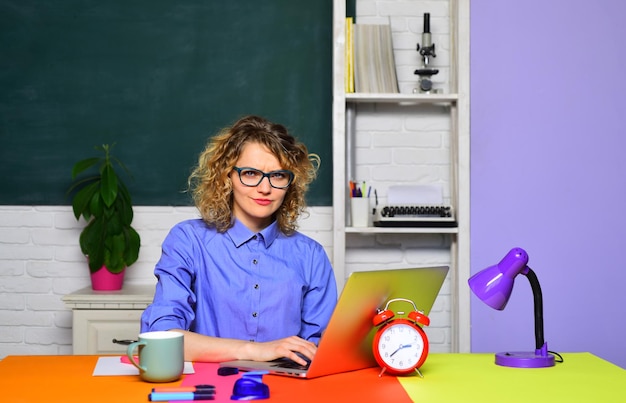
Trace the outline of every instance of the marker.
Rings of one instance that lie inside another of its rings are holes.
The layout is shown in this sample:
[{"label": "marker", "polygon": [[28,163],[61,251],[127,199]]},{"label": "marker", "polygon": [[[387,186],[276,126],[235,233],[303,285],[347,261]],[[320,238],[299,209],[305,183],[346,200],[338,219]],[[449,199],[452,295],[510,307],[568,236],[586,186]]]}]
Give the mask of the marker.
[{"label": "marker", "polygon": [[202,392],[167,392],[165,393],[153,392],[148,395],[149,401],[183,401],[206,400],[215,400],[215,391],[204,391]]},{"label": "marker", "polygon": [[202,385],[189,386],[171,387],[161,387],[153,388],[151,392],[160,393],[184,392],[206,392],[215,391],[215,385],[200,384]]}]

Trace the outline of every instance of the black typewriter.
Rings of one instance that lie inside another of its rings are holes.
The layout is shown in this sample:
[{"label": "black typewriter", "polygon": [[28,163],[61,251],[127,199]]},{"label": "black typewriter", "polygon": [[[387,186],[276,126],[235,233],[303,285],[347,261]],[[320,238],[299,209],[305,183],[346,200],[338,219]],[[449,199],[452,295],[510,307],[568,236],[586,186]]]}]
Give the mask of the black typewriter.
[{"label": "black typewriter", "polygon": [[377,227],[456,227],[457,225],[453,207],[446,205],[428,205],[416,204],[414,205],[391,205],[376,209],[373,225]]}]

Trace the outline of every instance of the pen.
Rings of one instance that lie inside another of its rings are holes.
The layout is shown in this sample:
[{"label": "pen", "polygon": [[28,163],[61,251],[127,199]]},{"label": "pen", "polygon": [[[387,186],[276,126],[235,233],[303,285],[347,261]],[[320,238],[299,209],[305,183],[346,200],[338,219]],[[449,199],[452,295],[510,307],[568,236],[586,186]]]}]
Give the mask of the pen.
[{"label": "pen", "polygon": [[203,392],[169,392],[165,393],[153,392],[148,395],[149,401],[182,401],[205,400],[215,400],[215,391],[205,391]]},{"label": "pen", "polygon": [[153,388],[151,392],[161,393],[184,392],[206,392],[215,391],[215,385],[208,385],[204,384],[202,385],[174,387],[161,387]]},{"label": "pen", "polygon": [[378,190],[374,189],[375,203],[375,205],[372,211],[373,216],[374,215],[376,214],[376,210],[378,205],[378,200],[377,191]]}]

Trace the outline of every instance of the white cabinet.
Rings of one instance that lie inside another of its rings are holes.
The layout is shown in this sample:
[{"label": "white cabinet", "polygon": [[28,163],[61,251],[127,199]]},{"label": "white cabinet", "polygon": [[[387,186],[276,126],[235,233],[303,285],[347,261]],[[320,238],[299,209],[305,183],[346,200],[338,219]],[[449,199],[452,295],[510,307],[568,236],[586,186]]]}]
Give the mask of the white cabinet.
[{"label": "white cabinet", "polygon": [[113,339],[122,340],[136,340],[140,330],[140,317],[145,308],[152,302],[155,285],[125,285],[122,290],[109,292],[95,291],[88,287],[62,297],[65,305],[73,310],[73,355],[92,355],[122,354],[126,352],[126,345],[113,343]]},{"label": "white cabinet", "polygon": [[[333,95],[333,263],[340,288],[351,271],[392,267],[407,267],[420,261],[422,265],[446,263],[451,267],[447,288],[449,293],[449,318],[441,320],[447,323],[449,336],[444,336],[451,352],[469,352],[469,291],[467,285],[469,274],[469,13],[469,0],[409,1],[373,1],[357,0],[356,23],[391,23],[400,94],[345,93],[345,21],[346,13],[345,0],[334,0]],[[440,184],[444,190],[444,200],[454,208],[458,225],[452,228],[394,227],[375,227],[357,228],[350,225],[348,180],[366,181],[377,190],[379,209],[386,201],[386,190],[390,185],[407,184]],[[418,76],[413,73],[423,61],[416,48],[422,37],[422,24],[424,13],[429,13],[433,40],[438,48],[437,58],[431,59],[431,65],[441,70],[440,76],[433,76],[434,88],[440,88],[439,92],[425,93],[413,92],[419,85]]]}]

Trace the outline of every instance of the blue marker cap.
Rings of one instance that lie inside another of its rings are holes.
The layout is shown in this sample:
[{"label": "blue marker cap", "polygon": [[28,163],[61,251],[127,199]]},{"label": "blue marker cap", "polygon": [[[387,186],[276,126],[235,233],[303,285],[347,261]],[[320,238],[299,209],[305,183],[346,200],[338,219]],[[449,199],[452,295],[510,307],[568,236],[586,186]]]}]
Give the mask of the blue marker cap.
[{"label": "blue marker cap", "polygon": [[233,393],[230,400],[257,400],[270,398],[269,387],[262,382],[262,376],[268,373],[268,371],[255,371],[253,372],[244,373],[242,377],[235,382],[233,389]]}]

